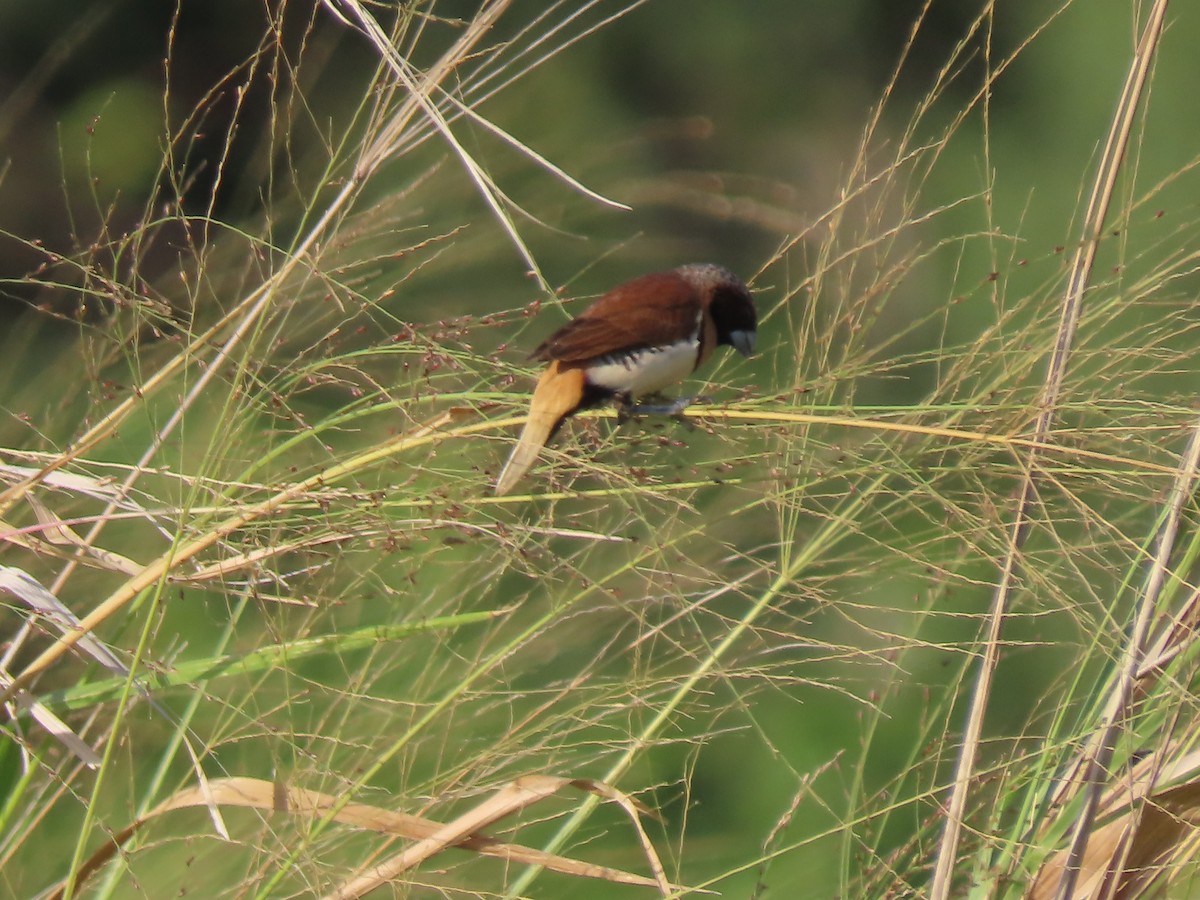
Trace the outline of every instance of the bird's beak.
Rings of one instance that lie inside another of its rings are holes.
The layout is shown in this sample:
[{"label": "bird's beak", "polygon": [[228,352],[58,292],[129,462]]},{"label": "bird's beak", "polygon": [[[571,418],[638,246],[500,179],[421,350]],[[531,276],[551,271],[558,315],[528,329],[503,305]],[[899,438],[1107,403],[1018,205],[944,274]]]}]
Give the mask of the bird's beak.
[{"label": "bird's beak", "polygon": [[746,357],[752,356],[755,346],[756,331],[738,330],[730,333],[730,342],[737,352]]}]

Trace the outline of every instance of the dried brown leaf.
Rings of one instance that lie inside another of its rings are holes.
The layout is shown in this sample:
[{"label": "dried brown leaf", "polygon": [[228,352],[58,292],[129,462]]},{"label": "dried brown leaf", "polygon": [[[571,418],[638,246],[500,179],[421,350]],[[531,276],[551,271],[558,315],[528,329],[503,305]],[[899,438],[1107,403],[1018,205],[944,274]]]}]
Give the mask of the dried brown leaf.
[{"label": "dried brown leaf", "polygon": [[[328,816],[341,824],[410,839],[418,842],[401,853],[405,865],[391,876],[449,848],[467,850],[527,865],[534,865],[571,875],[601,879],[622,885],[657,886],[665,893],[672,888],[660,875],[656,879],[592,864],[493,839],[478,830],[570,785],[614,799],[619,798],[628,811],[639,809],[635,801],[606,786],[587,780],[573,780],[540,776],[529,776],[519,779],[450,824],[365,804],[345,803],[335,796],[260,779],[234,777],[208,781],[206,785],[182,790],[115,835],[79,868],[74,883],[78,888],[107,863],[142,826],[159,815],[175,810],[196,807],[240,807],[312,818]],[[370,887],[361,887],[353,894],[353,881],[333,894],[339,897],[361,896]],[[48,895],[50,900],[60,900],[65,882]],[[663,868],[651,849],[651,864],[657,875]],[[372,877],[381,872],[382,866],[372,869]]]},{"label": "dried brown leaf", "polygon": [[[1124,788],[1125,799],[1113,812],[1113,817],[1090,834],[1071,896],[1072,900],[1092,900],[1097,897],[1123,900],[1140,896],[1163,877],[1168,877],[1184,862],[1194,857],[1200,833],[1200,777],[1159,791],[1147,798],[1136,786],[1132,798]],[[1056,896],[1068,862],[1070,848],[1063,848],[1044,863],[1027,896],[1032,900],[1047,900]]]}]

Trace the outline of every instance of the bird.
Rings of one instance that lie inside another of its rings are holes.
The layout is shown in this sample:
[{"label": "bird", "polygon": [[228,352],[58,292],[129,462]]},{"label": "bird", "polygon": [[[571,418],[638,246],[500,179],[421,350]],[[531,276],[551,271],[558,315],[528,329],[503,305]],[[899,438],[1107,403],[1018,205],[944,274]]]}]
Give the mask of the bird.
[{"label": "bird", "polygon": [[730,346],[747,358],[754,353],[758,319],[753,299],[745,283],[727,268],[707,262],[644,275],[613,288],[552,334],[535,349],[529,358],[548,363],[534,390],[524,430],[496,481],[496,496],[510,492],[566,418],[579,411],[615,400],[623,416],[633,412],[678,413],[693,400],[681,399],[665,406],[635,405],[639,398],[652,396],[687,377],[720,346]]}]

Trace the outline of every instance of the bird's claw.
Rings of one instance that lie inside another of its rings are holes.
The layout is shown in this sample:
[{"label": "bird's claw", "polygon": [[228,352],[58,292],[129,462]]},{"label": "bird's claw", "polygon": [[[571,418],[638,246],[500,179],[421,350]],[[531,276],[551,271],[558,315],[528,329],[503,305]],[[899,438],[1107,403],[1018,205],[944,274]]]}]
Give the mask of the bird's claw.
[{"label": "bird's claw", "polygon": [[619,425],[636,416],[662,416],[674,418],[690,429],[695,427],[688,417],[682,415],[683,411],[694,404],[709,404],[713,402],[711,397],[704,395],[692,397],[682,397],[675,400],[655,403],[633,403],[627,400],[620,401],[617,408],[617,420]]},{"label": "bird's claw", "polygon": [[677,416],[693,404],[710,404],[714,401],[709,397],[702,395],[694,397],[684,397],[671,401],[656,403],[640,403],[634,404],[626,403],[622,407],[626,416],[641,415]]}]

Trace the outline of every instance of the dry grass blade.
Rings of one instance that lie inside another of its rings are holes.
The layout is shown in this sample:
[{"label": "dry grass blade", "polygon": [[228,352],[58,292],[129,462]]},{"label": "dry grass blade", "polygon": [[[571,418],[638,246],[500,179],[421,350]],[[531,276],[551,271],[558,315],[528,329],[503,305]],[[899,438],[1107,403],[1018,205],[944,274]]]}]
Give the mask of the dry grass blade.
[{"label": "dry grass blade", "polygon": [[[1086,448],[1052,443],[1045,439],[999,434],[942,426],[927,426],[908,421],[892,421],[864,416],[853,417],[830,414],[817,414],[762,408],[743,410],[728,409],[714,410],[700,405],[680,412],[683,417],[712,418],[769,423],[830,426],[869,431],[940,437],[951,441],[1028,450],[1032,453],[1049,453],[1067,458],[1126,467],[1147,474],[1175,476],[1178,468],[1149,461],[1090,450]],[[503,424],[524,423],[525,417],[507,418]]]},{"label": "dry grass blade", "polygon": [[[1156,0],[1139,42],[1110,131],[1084,219],[1084,236],[1077,249],[1071,265],[1055,343],[1042,388],[1040,412],[1033,430],[1033,438],[1040,443],[1048,438],[1057,412],[1058,402],[1080,316],[1085,288],[1090,283],[1094,262],[1112,198],[1160,36],[1167,6],[1166,0]],[[975,763],[993,679],[1000,652],[1000,636],[1014,582],[1019,555],[1029,529],[1031,506],[1034,500],[1038,452],[1032,449],[1025,463],[1024,479],[1013,515],[1007,551],[1004,556],[987,623],[983,657],[971,695],[970,706],[947,809],[945,826],[938,849],[931,891],[932,900],[945,900],[950,896],[969,790],[975,776]],[[1069,896],[1070,878],[1066,878],[1061,896]]]},{"label": "dry grass blade", "polygon": [[271,546],[231,555],[212,564],[199,567],[192,572],[175,576],[174,581],[194,584],[205,581],[225,578],[243,569],[251,569],[274,557],[300,550],[340,544],[355,539],[360,539],[364,535],[335,534],[318,536],[314,538],[280,542]]},{"label": "dry grass blade", "polygon": [[[17,528],[0,519],[0,539],[42,555],[78,561],[88,565],[132,575],[141,569],[139,564],[125,556],[93,546],[90,542],[76,534],[69,524],[56,515],[31,490],[22,495],[40,524],[36,527]],[[117,507],[152,518],[136,504],[125,499],[116,485],[92,477],[65,472],[50,472],[40,479],[46,486],[74,494],[104,501],[111,510]],[[0,480],[12,484],[20,484],[38,476],[39,470],[23,466],[0,464]],[[60,551],[56,547],[71,547],[79,551],[79,555]]]},{"label": "dry grass blade", "polygon": [[502,819],[550,797],[571,786],[618,803],[629,815],[643,841],[643,847],[655,876],[653,881],[621,873],[616,878],[601,874],[604,869],[583,864],[573,873],[621,883],[656,884],[665,897],[678,888],[667,883],[661,863],[641,827],[636,803],[612,787],[587,779],[574,780],[542,775],[532,775],[518,778],[474,808],[389,860],[343,884],[328,896],[327,900],[348,900],[359,897],[451,847],[460,845],[463,840]]},{"label": "dry grass blade", "polygon": [[[529,269],[537,278],[541,287],[549,293],[550,289],[541,272],[536,260],[520,235],[506,209],[496,185],[453,133],[446,118],[430,96],[437,83],[433,78],[418,83],[409,64],[397,51],[373,17],[355,0],[339,0],[358,24],[359,29],[370,41],[394,75],[402,84],[427,118],[440,133],[456,155]],[[508,2],[497,2],[489,11],[493,21],[508,6]],[[339,19],[346,21],[342,13],[335,10]],[[490,26],[490,22],[480,28],[480,33]],[[334,8],[333,2],[327,2],[327,6]],[[473,27],[481,20],[473,20]]]},{"label": "dry grass blade", "polygon": [[[19,568],[0,566],[0,589],[18,598],[39,616],[65,635],[81,631],[80,621],[70,609],[33,577]],[[82,632],[74,643],[85,653],[107,670],[121,677],[128,676],[129,670],[106,645],[89,633]]]},{"label": "dry grass blade", "polygon": [[440,430],[462,416],[461,410],[450,410],[381,447],[368,450],[302,481],[290,485],[269,498],[219,523],[204,534],[187,543],[167,551],[119,588],[25,668],[0,695],[0,703],[8,700],[16,690],[26,685],[145,589],[155,584],[174,568],[217,543],[225,537],[283,507],[288,503],[315,489],[337,481],[353,472],[411,448],[437,439],[444,433]]},{"label": "dry grass blade", "polygon": [[[520,863],[539,865],[568,875],[601,879],[616,884],[663,887],[664,882],[609,867],[600,866],[489,838],[478,830],[570,786],[600,793],[633,811],[632,802],[606,786],[591,782],[530,775],[513,783],[475,809],[448,825],[426,818],[366,804],[345,804],[334,796],[261,779],[234,777],[209,781],[206,789],[197,787],[182,790],[127,827],[113,835],[111,840],[92,854],[79,871],[75,884],[82,885],[113,857],[145,824],[169,811],[215,805],[224,808],[247,808],[308,818],[320,818],[335,810],[334,821],[359,829],[393,835],[419,842],[405,854],[406,868],[453,847]],[[49,894],[49,900],[59,900],[63,895],[63,884]],[[361,896],[362,891],[348,894],[345,887],[335,897]],[[650,856],[656,872],[662,871],[656,857]]]},{"label": "dry grass blade", "polygon": [[1139,681],[1146,682],[1157,677],[1170,662],[1190,647],[1197,639],[1197,624],[1200,620],[1200,590],[1193,590],[1181,609],[1170,621],[1165,623],[1157,637],[1150,642],[1138,672]]},{"label": "dry grass blade", "polygon": [[[28,573],[16,568],[0,566],[0,589],[9,592],[23,601],[40,616],[51,623],[65,635],[74,638],[74,644],[103,667],[121,679],[128,679],[132,672],[110,649],[87,630],[70,609]],[[93,768],[99,765],[100,758],[60,720],[41,704],[36,702],[5,672],[0,679],[6,698],[29,710],[33,718],[88,766]],[[189,738],[184,741],[202,792],[208,782]],[[208,807],[218,834],[227,837],[227,830],[216,808],[209,802]],[[174,717],[145,692],[141,690],[151,706],[167,720],[172,721]],[[20,641],[13,641],[0,664],[5,667]]]},{"label": "dry grass blade", "polygon": [[[81,762],[93,770],[101,764],[100,756],[64,722],[42,703],[36,700],[27,691],[17,691],[10,702],[15,704],[29,713],[31,718]],[[0,685],[8,685],[11,680],[5,671],[0,670]]]},{"label": "dry grass blade", "polygon": [[387,159],[398,137],[417,109],[416,94],[422,96],[450,74],[456,63],[467,55],[510,4],[496,1],[475,17],[466,32],[426,73],[411,99],[388,124],[384,133],[367,148],[357,168],[356,177],[347,181],[304,236],[297,240],[284,261],[264,284],[252,291],[204,333],[196,336],[185,352],[175,355],[110,412],[88,430],[65,452],[57,456],[42,469],[0,492],[0,515],[36,485],[114,433],[130,413],[195,359],[199,351],[213,345],[226,328],[236,322],[233,332],[224,340],[174,413],[163,427],[127,480],[126,487],[136,478],[138,469],[148,464],[210,381],[234,355],[235,349],[254,328],[280,288],[297,268],[311,264],[308,255],[352,202],[375,169]]},{"label": "dry grass blade", "polygon": [[1101,730],[1085,752],[1083,788],[1086,792],[1083,810],[1078,816],[1063,871],[1059,896],[1065,898],[1074,896],[1074,880],[1085,874],[1088,847],[1098,836],[1091,833],[1103,786],[1110,777],[1109,770],[1117,738],[1133,712],[1134,698],[1146,656],[1145,647],[1163,587],[1168,578],[1170,557],[1174,549],[1184,507],[1192,494],[1200,461],[1200,421],[1193,430],[1190,443],[1181,461],[1179,475],[1173,487],[1156,551],[1139,604],[1138,614],[1130,631],[1120,672],[1110,694]]},{"label": "dry grass blade", "polygon": [[30,493],[24,498],[34,511],[39,523],[39,534],[47,541],[56,545],[75,548],[86,558],[103,568],[127,575],[133,575],[140,571],[142,566],[126,556],[95,546],[76,534],[74,530],[40,501],[34,493]]},{"label": "dry grass blade", "polygon": [[[1160,774],[1157,758],[1143,760],[1134,774],[1109,790],[1101,805],[1105,823],[1090,833],[1085,853],[1077,864],[1072,860],[1070,847],[1057,852],[1042,866],[1028,893],[1030,900],[1047,900],[1060,895],[1059,886],[1066,878],[1071,866],[1077,868],[1070,900],[1104,897],[1119,900],[1143,896],[1146,890],[1193,857],[1200,825],[1200,777],[1195,769],[1195,760],[1184,760],[1172,766],[1172,778]],[[1177,779],[1179,770],[1191,770],[1184,780],[1170,787],[1155,789],[1154,784]]]},{"label": "dry grass blade", "polygon": [[[62,629],[70,628],[75,620],[68,609],[51,593],[27,572],[13,567],[0,566],[0,591],[6,591],[23,602],[38,614]],[[17,691],[11,698],[17,705],[26,710],[35,721],[81,761],[91,768],[98,767],[100,757],[60,719],[25,691]],[[127,674],[125,669],[107,647],[90,637],[82,648],[106,668],[119,674]],[[0,675],[0,684],[11,687],[11,679],[4,670]],[[6,666],[11,652],[10,648],[0,666]]]},{"label": "dry grass blade", "polygon": [[[41,470],[30,467],[11,464],[0,464],[0,480],[14,485],[34,477],[49,487],[99,500],[118,503],[121,507],[137,511],[140,507],[124,498],[121,490],[110,477],[98,478],[72,472],[56,471],[39,476]],[[20,455],[29,452],[10,448],[3,448],[6,454]],[[29,455],[35,458],[44,458],[44,455]],[[48,461],[53,461],[58,456],[51,456]]]}]

